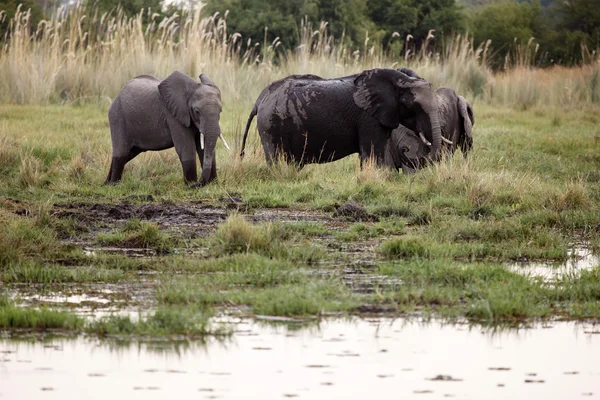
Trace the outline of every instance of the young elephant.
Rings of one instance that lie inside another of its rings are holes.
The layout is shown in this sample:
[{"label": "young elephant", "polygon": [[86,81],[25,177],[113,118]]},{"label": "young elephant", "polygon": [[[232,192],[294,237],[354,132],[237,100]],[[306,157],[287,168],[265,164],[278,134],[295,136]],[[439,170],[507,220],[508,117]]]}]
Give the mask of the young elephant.
[{"label": "young elephant", "polygon": [[[439,108],[439,118],[444,146],[444,150],[449,154],[453,154],[459,146],[465,156],[471,150],[473,141],[472,130],[474,123],[474,116],[472,106],[461,96],[457,95],[453,88],[441,87],[435,90]],[[388,148],[386,156],[398,168],[402,167],[404,171],[409,172],[426,164],[425,159],[431,145],[423,135],[401,126],[392,131],[390,139],[391,146]],[[415,79],[421,79],[412,69],[402,68],[402,72]]]},{"label": "young elephant", "polygon": [[243,156],[246,139],[253,118],[257,115],[257,126],[267,161],[270,165],[278,156],[282,156],[289,162],[293,162],[301,166],[307,163],[323,163],[337,160],[354,153],[359,153],[361,163],[373,156],[378,164],[384,164],[386,148],[391,131],[401,123],[416,131],[423,132],[431,146],[430,158],[436,159],[441,148],[441,133],[438,117],[437,101],[430,83],[421,79],[414,79],[399,71],[392,69],[371,69],[356,75],[332,79],[325,79],[312,75],[295,75],[274,82],[265,88],[258,98],[249,116],[243,139],[241,156]]},{"label": "young elephant", "polygon": [[225,145],[229,149],[221,133],[219,122],[221,107],[221,92],[206,74],[200,75],[200,83],[177,70],[162,82],[149,75],[141,75],[129,81],[114,100],[109,110],[109,119],[113,152],[110,170],[105,183],[114,183],[120,180],[125,164],[142,152],[163,150],[174,146],[182,165],[184,180],[189,184],[197,181],[196,154],[198,155],[202,168],[200,186],[217,179],[215,150],[217,138],[221,138]]}]

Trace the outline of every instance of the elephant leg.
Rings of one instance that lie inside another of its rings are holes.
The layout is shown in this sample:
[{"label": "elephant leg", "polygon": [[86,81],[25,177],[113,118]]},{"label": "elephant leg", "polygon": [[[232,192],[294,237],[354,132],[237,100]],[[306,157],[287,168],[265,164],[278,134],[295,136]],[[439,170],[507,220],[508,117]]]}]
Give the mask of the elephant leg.
[{"label": "elephant leg", "polygon": [[374,160],[378,166],[385,165],[385,144],[377,141],[365,140],[366,141],[359,140],[359,148],[360,166],[362,169],[363,165],[371,160]]},{"label": "elephant leg", "polygon": [[273,165],[277,160],[280,153],[278,153],[276,148],[272,143],[271,141],[266,140],[262,140],[262,143],[265,155],[266,162],[269,167],[272,167]]},{"label": "elephant leg", "polygon": [[377,120],[373,118],[369,118],[360,122],[358,128],[358,135],[359,155],[362,169],[364,163],[371,159],[374,159],[377,165],[380,166],[385,165],[385,158],[386,146],[391,132],[383,130]]},{"label": "elephant leg", "polygon": [[187,184],[191,184],[196,182],[197,180],[197,174],[196,163],[195,158],[191,160],[181,161],[185,183]]},{"label": "elephant leg", "polygon": [[136,147],[132,147],[126,155],[122,156],[115,156],[115,152],[113,150],[113,155],[109,172],[105,184],[113,184],[121,180],[123,170],[126,164],[142,152],[140,148]]},{"label": "elephant leg", "polygon": [[196,157],[197,145],[196,147],[195,136],[200,136],[178,132],[178,134],[172,134],[174,146],[179,157],[182,167],[185,184],[190,184],[197,181]]}]

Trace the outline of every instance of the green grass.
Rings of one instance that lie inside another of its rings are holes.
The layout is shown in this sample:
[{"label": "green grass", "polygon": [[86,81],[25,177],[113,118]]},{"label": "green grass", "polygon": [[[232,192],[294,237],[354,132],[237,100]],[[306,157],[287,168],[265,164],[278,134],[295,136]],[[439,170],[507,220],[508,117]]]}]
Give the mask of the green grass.
[{"label": "green grass", "polygon": [[61,283],[76,283],[97,282],[112,283],[122,281],[127,278],[125,272],[119,269],[106,269],[95,266],[85,267],[68,267],[56,265],[41,265],[31,261],[26,263],[17,263],[6,266],[0,273],[0,280],[6,283],[42,283],[46,284]]},{"label": "green grass", "polygon": [[475,263],[469,264],[436,260],[415,260],[404,263],[384,263],[379,266],[379,273],[402,280],[402,290],[388,290],[384,287],[374,299],[375,304],[384,304],[399,311],[405,311],[417,309],[453,317],[462,316],[473,319],[499,322],[556,316],[562,316],[580,318],[599,318],[598,313],[600,266],[588,271],[582,271],[581,276],[565,276],[552,285],[509,271],[501,265]]},{"label": "green grass", "polygon": [[47,308],[34,309],[30,308],[21,308],[16,306],[6,297],[0,296],[0,330],[19,330],[36,331],[59,330],[78,331],[84,326],[84,319],[73,314],[67,312],[51,310]]},{"label": "green grass", "polygon": [[102,245],[135,248],[149,248],[161,253],[168,253],[171,249],[181,243],[175,238],[170,236],[164,231],[160,230],[158,224],[151,222],[145,222],[134,218],[127,221],[121,229],[106,233],[99,233],[96,237],[97,242]]},{"label": "green grass", "polygon": [[210,314],[187,309],[182,310],[169,308],[161,308],[148,315],[141,315],[136,320],[128,316],[113,315],[89,321],[70,312],[53,310],[46,307],[37,309],[19,307],[5,296],[0,296],[0,330],[28,332],[43,332],[64,331],[78,333],[85,333],[99,336],[138,337],[150,337],[155,336],[178,335],[189,337],[203,337],[208,335],[217,336],[228,335],[229,331],[222,327],[213,327],[209,322]]},{"label": "green grass", "polygon": [[228,331],[222,328],[213,328],[209,322],[209,318],[210,314],[187,309],[160,308],[148,316],[140,316],[139,319],[135,320],[128,316],[118,316],[118,315],[106,317],[90,322],[86,327],[85,332],[102,336],[112,336],[125,337],[130,336],[141,337],[175,335],[180,335],[193,338],[196,337],[203,337],[209,335],[216,336],[229,335]]},{"label": "green grass", "polygon": [[[600,252],[600,144],[597,121],[588,117],[597,107],[551,111],[540,108],[519,111],[476,104],[475,148],[467,159],[460,154],[410,176],[370,167],[360,170],[355,156],[334,163],[297,168],[283,164],[267,168],[253,127],[246,158],[242,161],[218,146],[218,182],[199,189],[190,189],[183,185],[181,167],[174,150],[142,154],[126,166],[123,182],[113,186],[103,186],[110,158],[110,141],[105,106],[0,106],[0,280],[7,285],[36,283],[43,286],[92,282],[96,285],[137,283],[141,272],[154,294],[158,309],[140,320],[116,317],[83,326],[66,324],[62,329],[93,332],[103,335],[169,335],[200,336],[216,331],[205,322],[209,316],[224,310],[247,315],[317,316],[332,313],[351,314],[371,311],[393,316],[411,312],[477,321],[519,321],[540,318],[600,318],[599,268],[563,278],[551,285],[508,271],[503,265],[517,260],[564,261],[574,243],[586,242],[593,251]],[[95,219],[85,210],[76,215],[55,213],[70,203],[144,205],[150,195],[154,204],[184,207],[201,205],[195,225],[178,224],[177,220]],[[351,222],[333,215],[335,208],[351,200],[379,218],[379,222]],[[239,116],[248,112],[240,104],[224,108],[222,130],[229,140],[240,128]],[[84,252],[83,247],[154,248],[156,257],[130,257],[126,253]],[[230,198],[241,199],[242,204],[216,225],[204,223],[213,206],[223,212]],[[366,284],[375,275],[389,278]],[[344,274],[359,269],[350,282]],[[52,311],[22,309],[33,314]],[[286,217],[279,217],[280,208],[286,209]],[[4,325],[10,331],[18,326]]]}]

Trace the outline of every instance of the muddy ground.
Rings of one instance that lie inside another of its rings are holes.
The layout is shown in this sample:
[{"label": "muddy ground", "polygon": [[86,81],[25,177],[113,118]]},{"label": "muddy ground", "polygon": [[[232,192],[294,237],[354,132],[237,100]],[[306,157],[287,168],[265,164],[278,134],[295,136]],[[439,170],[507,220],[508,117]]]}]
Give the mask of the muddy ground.
[{"label": "muddy ground", "polygon": [[[342,282],[354,291],[364,293],[371,292],[378,286],[398,283],[388,277],[373,274],[376,264],[375,248],[384,239],[378,238],[347,242],[335,240],[332,233],[346,231],[353,223],[378,221],[378,217],[368,213],[359,206],[351,202],[341,205],[331,212],[285,208],[249,209],[237,198],[224,198],[217,202],[194,202],[184,205],[155,202],[152,196],[138,196],[115,204],[89,203],[67,203],[54,205],[50,212],[50,216],[66,221],[75,226],[75,232],[62,234],[60,238],[62,242],[82,249],[87,256],[93,257],[99,254],[112,254],[151,260],[165,256],[151,247],[133,246],[129,243],[106,246],[98,243],[97,236],[101,233],[113,232],[122,228],[127,221],[133,219],[155,223],[169,235],[188,240],[207,237],[215,232],[219,224],[224,222],[231,213],[239,213],[253,223],[277,222],[286,223],[305,222],[320,223],[327,229],[327,233],[312,235],[310,241],[326,251],[327,255],[319,264],[318,274],[325,276],[339,275]],[[140,269],[135,278],[123,283],[100,283],[12,284],[6,285],[10,292],[20,297],[24,305],[38,306],[43,305],[68,308],[89,316],[98,312],[129,311],[151,309],[155,304],[154,298],[157,282],[155,278],[156,271]],[[170,249],[169,253],[199,257],[210,257],[210,247],[196,246]],[[15,214],[27,215],[28,211],[21,207],[16,207]],[[65,268],[77,267],[66,260]],[[142,205],[139,201],[148,202]]]}]

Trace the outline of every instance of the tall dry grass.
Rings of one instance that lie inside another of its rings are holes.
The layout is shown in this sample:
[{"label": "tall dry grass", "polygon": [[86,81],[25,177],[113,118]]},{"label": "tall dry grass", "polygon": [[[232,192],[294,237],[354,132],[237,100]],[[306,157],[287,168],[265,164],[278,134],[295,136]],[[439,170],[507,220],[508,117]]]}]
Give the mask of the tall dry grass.
[{"label": "tall dry grass", "polygon": [[87,16],[85,7],[58,8],[51,18],[31,27],[29,10],[19,9],[13,19],[3,22],[8,28],[0,50],[0,102],[30,104],[82,101],[109,102],[129,79],[141,74],[150,74],[162,79],[176,69],[194,76],[207,72],[219,86],[227,102],[245,107],[251,104],[262,88],[275,79],[294,73],[311,73],[327,77],[340,76],[375,67],[410,67],[437,85],[446,85],[473,99],[525,108],[539,104],[561,106],[565,104],[600,103],[600,61],[596,60],[583,67],[568,69],[559,67],[543,70],[532,68],[537,50],[533,41],[516,49],[507,63],[508,71],[494,75],[487,66],[490,42],[476,46],[471,37],[459,35],[446,39],[442,51],[432,52],[427,44],[435,37],[431,31],[426,44],[418,52],[410,47],[402,57],[391,57],[365,38],[364,43],[354,48],[343,45],[343,38],[335,38],[328,34],[327,23],[323,22],[316,28],[304,19],[300,27],[300,45],[293,49],[283,50],[279,38],[271,43],[254,42],[228,30],[226,14],[202,18],[200,10],[163,19],[146,9],[130,19],[119,9],[101,15],[93,9]]}]

